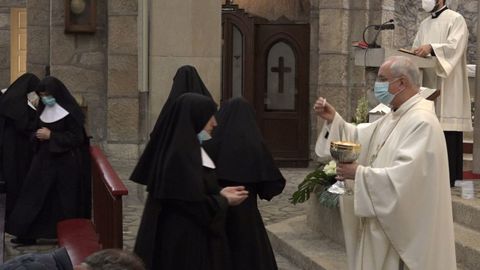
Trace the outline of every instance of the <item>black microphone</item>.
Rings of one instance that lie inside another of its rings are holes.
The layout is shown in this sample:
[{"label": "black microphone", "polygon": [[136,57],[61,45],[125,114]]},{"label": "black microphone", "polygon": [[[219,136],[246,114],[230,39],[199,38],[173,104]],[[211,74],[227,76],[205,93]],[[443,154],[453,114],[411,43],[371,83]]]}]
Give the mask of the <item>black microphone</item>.
[{"label": "black microphone", "polygon": [[393,24],[387,24],[383,25],[379,25],[374,27],[375,30],[391,30],[395,29],[395,25]]},{"label": "black microphone", "polygon": [[395,29],[395,25],[393,24],[394,20],[392,19],[380,25],[374,25],[374,29],[376,30],[380,30]]},{"label": "black microphone", "polygon": [[[380,48],[381,46],[377,44],[376,45],[376,41],[380,32],[385,29],[394,29],[394,23],[393,25],[394,20],[392,19],[390,19],[390,20],[380,25],[376,26],[374,26],[376,30],[378,26],[378,28],[377,32],[373,40],[374,41],[367,46],[370,48]],[[388,28],[385,27],[389,26],[388,27]]]}]

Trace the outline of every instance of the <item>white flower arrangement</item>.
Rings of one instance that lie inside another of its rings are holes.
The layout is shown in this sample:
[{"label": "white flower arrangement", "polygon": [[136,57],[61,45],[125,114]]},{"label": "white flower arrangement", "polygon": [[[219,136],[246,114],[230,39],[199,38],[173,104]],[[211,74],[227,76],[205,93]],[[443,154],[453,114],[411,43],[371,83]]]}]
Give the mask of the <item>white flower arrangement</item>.
[{"label": "white flower arrangement", "polygon": [[329,176],[336,175],[336,162],[333,160],[332,159],[329,163],[324,166],[323,170],[325,173],[325,174]]}]

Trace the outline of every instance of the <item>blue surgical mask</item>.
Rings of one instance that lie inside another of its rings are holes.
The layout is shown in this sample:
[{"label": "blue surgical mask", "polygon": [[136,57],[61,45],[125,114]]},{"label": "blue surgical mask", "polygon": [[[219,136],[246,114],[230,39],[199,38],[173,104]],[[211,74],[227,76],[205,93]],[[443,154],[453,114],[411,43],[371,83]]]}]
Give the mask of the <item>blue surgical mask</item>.
[{"label": "blue surgical mask", "polygon": [[395,96],[388,91],[390,83],[388,81],[384,82],[380,82],[376,81],[374,85],[374,94],[378,101],[388,106],[391,103]]},{"label": "blue surgical mask", "polygon": [[197,137],[201,145],[204,141],[210,140],[212,138],[210,134],[207,131],[203,130],[201,132],[197,134]]},{"label": "blue surgical mask", "polygon": [[54,97],[52,96],[44,96],[42,97],[41,98],[42,102],[45,106],[49,106],[50,107],[55,105],[56,103],[56,101]]}]

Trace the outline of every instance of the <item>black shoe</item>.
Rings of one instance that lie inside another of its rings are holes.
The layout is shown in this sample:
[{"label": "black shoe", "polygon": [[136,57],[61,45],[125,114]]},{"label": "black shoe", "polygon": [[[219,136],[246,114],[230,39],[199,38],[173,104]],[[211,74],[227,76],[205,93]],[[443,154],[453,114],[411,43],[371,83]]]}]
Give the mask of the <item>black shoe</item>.
[{"label": "black shoe", "polygon": [[36,239],[32,238],[18,238],[18,237],[10,240],[10,242],[14,244],[27,245],[32,245],[36,244]]}]

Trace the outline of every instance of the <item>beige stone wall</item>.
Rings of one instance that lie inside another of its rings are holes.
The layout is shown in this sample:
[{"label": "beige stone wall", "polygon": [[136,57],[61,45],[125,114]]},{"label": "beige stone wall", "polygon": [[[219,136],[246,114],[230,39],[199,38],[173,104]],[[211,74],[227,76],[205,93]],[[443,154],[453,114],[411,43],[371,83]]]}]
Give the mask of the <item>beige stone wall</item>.
[{"label": "beige stone wall", "polygon": [[[299,0],[278,0],[274,1],[270,0],[235,0],[234,3],[238,5],[249,13],[259,16],[263,17],[269,20],[275,20],[280,17],[285,16],[291,20],[300,21],[298,20],[308,21],[310,16],[310,2],[317,2],[319,1]],[[223,0],[222,3],[226,3]]]},{"label": "beige stone wall", "polygon": [[44,77],[46,64],[51,66],[51,75],[55,76],[64,82],[71,92],[82,97],[88,108],[88,133],[93,136],[93,142],[102,144],[110,158],[115,161],[122,159],[129,161],[135,161],[138,157],[138,124],[140,119],[138,97],[138,59],[137,12],[138,0],[122,0],[97,1],[97,25],[95,34],[65,34],[64,29],[64,1],[37,0],[27,2],[28,22],[28,70],[35,73],[40,77]]},{"label": "beige stone wall", "polygon": [[10,9],[14,7],[26,7],[26,0],[2,0],[0,3],[0,89],[8,87],[10,84],[10,21]]},{"label": "beige stone wall", "polygon": [[137,24],[138,18],[138,0],[108,0],[108,25],[107,48],[107,99],[106,103],[107,111],[107,153],[110,159],[116,162],[135,163],[138,157],[139,129],[140,123],[138,79],[138,53],[139,47],[138,28]]},{"label": "beige stone wall", "polygon": [[45,74],[45,66],[51,64],[51,75],[59,78],[75,96],[81,96],[88,107],[87,123],[88,133],[92,136],[94,142],[103,142],[106,138],[106,110],[105,101],[107,85],[106,80],[106,67],[107,25],[106,16],[107,6],[105,1],[97,1],[97,25],[95,34],[65,34],[64,29],[64,1],[35,0],[27,2],[28,23],[27,44],[28,48],[27,57],[27,70],[34,73],[42,79]]},{"label": "beige stone wall", "polygon": [[177,69],[183,65],[192,65],[196,67],[201,77],[210,91],[218,102],[220,95],[221,55],[221,0],[185,0],[181,1],[159,0],[153,2],[150,11],[151,22],[150,27],[150,56],[149,83],[150,87],[149,98],[149,116],[150,128],[154,125],[158,115],[170,91],[173,77]]}]

